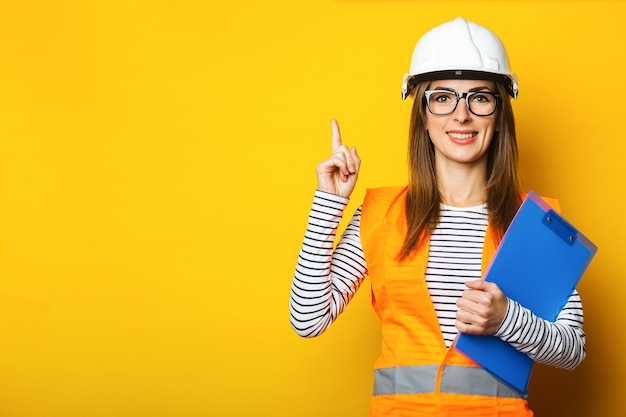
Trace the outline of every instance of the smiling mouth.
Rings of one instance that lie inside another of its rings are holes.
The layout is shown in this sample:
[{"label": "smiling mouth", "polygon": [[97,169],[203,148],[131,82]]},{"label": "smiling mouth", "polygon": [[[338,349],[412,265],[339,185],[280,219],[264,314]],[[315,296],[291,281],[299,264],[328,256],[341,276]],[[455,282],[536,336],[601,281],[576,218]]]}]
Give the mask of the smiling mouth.
[{"label": "smiling mouth", "polygon": [[464,133],[448,132],[448,135],[452,137],[452,138],[464,140],[462,139],[469,139],[475,136],[475,133],[473,132],[468,133]]}]

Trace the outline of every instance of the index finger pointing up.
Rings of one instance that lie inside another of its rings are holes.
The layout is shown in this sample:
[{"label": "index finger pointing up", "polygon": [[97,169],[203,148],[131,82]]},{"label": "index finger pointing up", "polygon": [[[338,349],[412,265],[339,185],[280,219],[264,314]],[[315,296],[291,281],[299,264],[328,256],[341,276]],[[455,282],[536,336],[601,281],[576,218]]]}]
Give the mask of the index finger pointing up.
[{"label": "index finger pointing up", "polygon": [[340,132],[339,127],[337,120],[333,119],[331,121],[332,137],[331,141],[332,149],[333,152],[337,150],[342,144]]}]

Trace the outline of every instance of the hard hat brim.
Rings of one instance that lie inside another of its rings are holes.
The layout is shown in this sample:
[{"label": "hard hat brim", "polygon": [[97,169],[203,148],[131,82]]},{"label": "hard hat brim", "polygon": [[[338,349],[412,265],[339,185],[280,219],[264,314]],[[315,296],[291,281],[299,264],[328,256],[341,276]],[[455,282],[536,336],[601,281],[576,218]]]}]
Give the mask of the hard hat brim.
[{"label": "hard hat brim", "polygon": [[517,98],[518,92],[517,87],[517,83],[513,74],[501,74],[489,72],[472,70],[441,70],[421,74],[411,75],[406,78],[406,91],[403,91],[403,99],[409,95],[418,83],[437,80],[454,79],[479,80],[488,80],[502,83],[513,98]]}]

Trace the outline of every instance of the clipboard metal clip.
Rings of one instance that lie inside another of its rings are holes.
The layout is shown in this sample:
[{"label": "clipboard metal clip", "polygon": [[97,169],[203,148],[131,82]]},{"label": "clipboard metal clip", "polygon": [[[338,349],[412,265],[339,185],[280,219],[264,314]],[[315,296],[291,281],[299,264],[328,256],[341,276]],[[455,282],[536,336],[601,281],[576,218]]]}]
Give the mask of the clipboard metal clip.
[{"label": "clipboard metal clip", "polygon": [[549,210],[544,216],[542,222],[559,237],[566,243],[571,247],[577,239],[578,231],[553,210]]}]

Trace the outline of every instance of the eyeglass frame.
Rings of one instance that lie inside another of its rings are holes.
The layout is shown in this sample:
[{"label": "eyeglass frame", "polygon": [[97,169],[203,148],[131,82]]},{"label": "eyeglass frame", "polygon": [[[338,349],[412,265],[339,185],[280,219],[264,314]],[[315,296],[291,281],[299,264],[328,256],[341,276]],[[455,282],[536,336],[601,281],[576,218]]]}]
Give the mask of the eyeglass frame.
[{"label": "eyeglass frame", "polygon": [[[478,91],[460,92],[449,90],[438,89],[434,90],[426,90],[424,93],[427,107],[430,113],[434,115],[448,115],[453,113],[456,109],[460,100],[465,99],[466,104],[468,111],[475,115],[479,117],[485,117],[493,115],[497,110],[500,99],[500,94],[490,91]],[[445,93],[454,94],[456,97],[456,102],[452,110],[446,113],[436,113],[431,109],[430,104],[430,96],[437,92],[441,93]],[[492,112],[487,114],[478,114],[474,112],[471,108],[468,100],[471,96],[476,94],[486,94],[490,95],[494,97],[496,101]]]}]

